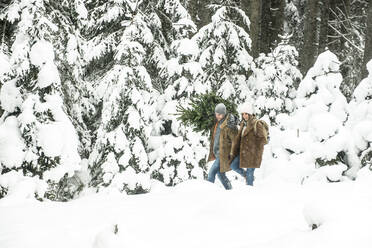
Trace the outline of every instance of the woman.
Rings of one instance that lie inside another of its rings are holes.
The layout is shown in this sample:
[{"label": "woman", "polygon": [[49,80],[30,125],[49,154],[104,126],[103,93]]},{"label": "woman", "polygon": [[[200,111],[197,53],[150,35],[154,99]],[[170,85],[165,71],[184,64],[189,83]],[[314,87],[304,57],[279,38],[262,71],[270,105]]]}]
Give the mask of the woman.
[{"label": "woman", "polygon": [[[247,103],[241,107],[240,110],[243,119],[240,125],[239,131],[233,142],[231,151],[230,156],[233,160],[230,166],[230,168],[235,171],[241,175],[246,178],[247,185],[253,186],[254,176],[254,172],[255,168],[260,168],[264,147],[264,145],[268,143],[267,136],[268,138],[268,125],[264,121],[256,119],[253,110],[253,105]],[[247,168],[246,171],[242,168]]]}]

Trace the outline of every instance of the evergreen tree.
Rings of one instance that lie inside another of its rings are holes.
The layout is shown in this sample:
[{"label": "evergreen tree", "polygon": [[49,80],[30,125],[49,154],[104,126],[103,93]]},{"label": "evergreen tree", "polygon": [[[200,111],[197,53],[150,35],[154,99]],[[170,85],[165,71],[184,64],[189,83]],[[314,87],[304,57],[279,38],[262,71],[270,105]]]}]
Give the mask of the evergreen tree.
[{"label": "evergreen tree", "polygon": [[229,114],[237,115],[237,107],[235,104],[228,101],[218,96],[217,97],[214,93],[198,94],[192,98],[188,107],[185,107],[181,105],[177,106],[177,112],[178,118],[182,123],[183,125],[192,127],[194,132],[201,132],[207,135],[215,123],[215,106],[220,103],[223,103],[226,107]]},{"label": "evergreen tree", "polygon": [[[203,150],[205,143],[205,137],[197,133],[192,132],[190,128],[186,128],[182,126],[176,115],[176,106],[179,104],[187,105],[189,98],[198,93],[206,91],[200,79],[203,75],[203,71],[199,63],[196,61],[199,50],[196,42],[187,38],[197,30],[189,15],[178,1],[160,1],[169,20],[173,20],[171,24],[162,28],[162,33],[167,32],[168,36],[163,43],[166,45],[168,40],[173,42],[164,47],[168,59],[164,62],[159,74],[155,82],[156,88],[162,93],[157,100],[157,119],[154,120],[154,128],[150,137],[151,151],[149,155],[151,164],[151,176],[163,182],[167,185],[173,185],[191,178],[204,178],[203,172],[206,154]],[[155,36],[156,39],[162,40],[160,36]]]},{"label": "evergreen tree", "polygon": [[297,108],[293,116],[292,125],[301,131],[307,132],[311,140],[309,147],[310,156],[319,166],[336,164],[341,163],[346,163],[346,153],[348,149],[347,141],[348,139],[348,133],[344,125],[348,117],[348,108],[346,99],[340,91],[340,87],[342,80],[342,76],[339,70],[340,64],[335,54],[331,53],[329,50],[319,55],[313,67],[309,70],[304,79],[300,84],[298,89],[296,102]]},{"label": "evergreen tree", "polygon": [[[65,111],[62,95],[60,73],[56,65],[55,55],[60,53],[62,49],[58,46],[59,38],[57,34],[58,26],[52,23],[53,15],[56,11],[51,5],[40,0],[27,2],[23,1],[13,1],[8,7],[4,16],[10,23],[16,23],[17,28],[12,46],[10,59],[12,72],[1,89],[1,104],[5,112],[2,118],[5,122],[0,126],[5,130],[11,129],[17,141],[8,145],[14,147],[14,151],[7,151],[12,154],[19,151],[17,163],[11,162],[7,156],[1,158],[3,166],[1,174],[9,173],[13,175],[12,171],[18,171],[19,176],[35,177],[34,181],[44,185],[45,190],[38,191],[38,197],[46,197],[57,200],[66,200],[62,182],[68,177],[73,175],[75,171],[79,169],[80,158],[78,152],[78,140],[75,129]],[[47,190],[45,183],[49,183]],[[12,97],[8,97],[10,92]]]},{"label": "evergreen tree", "polygon": [[349,164],[350,136],[348,128],[345,124],[348,119],[349,109],[346,99],[340,91],[340,86],[343,79],[340,70],[340,62],[335,54],[329,51],[326,51],[319,55],[315,63],[310,69],[300,84],[297,93],[296,98],[294,99],[296,107],[293,113],[278,115],[276,119],[277,125],[271,127],[273,138],[270,142],[274,160],[285,160],[287,164],[292,165],[294,170],[298,170],[298,183],[303,183],[309,181],[337,182],[345,179],[343,174],[348,168]]},{"label": "evergreen tree", "polygon": [[297,59],[298,55],[296,48],[283,42],[279,46],[275,48],[273,52],[269,53],[268,55],[262,54],[256,60],[257,68],[254,69],[252,75],[249,79],[250,88],[252,89],[254,96],[253,95],[256,111],[259,116],[268,115],[272,123],[275,124],[276,116],[281,113],[292,113],[295,107],[293,101],[296,95],[296,87],[303,77],[297,67],[298,65]]},{"label": "evergreen tree", "polygon": [[94,119],[95,109],[94,103],[91,96],[93,90],[89,82],[83,78],[85,63],[83,55],[85,51],[85,40],[81,33],[87,20],[87,10],[82,0],[75,0],[73,1],[51,1],[48,3],[51,10],[51,20],[58,28],[58,34],[59,38],[54,42],[55,46],[59,48],[60,52],[56,58],[56,64],[60,72],[61,80],[61,88],[63,95],[64,104],[66,107],[66,111],[72,120],[78,134],[80,143],[79,148],[79,153],[86,158],[91,149],[92,138],[91,129],[91,120]]},{"label": "evergreen tree", "polygon": [[212,22],[201,28],[193,38],[197,43],[200,49],[198,60],[204,71],[203,81],[211,91],[216,92],[225,99],[233,100],[237,103],[244,101],[249,97],[250,93],[246,82],[253,65],[253,60],[249,53],[251,45],[251,40],[248,33],[245,31],[249,29],[250,21],[244,12],[239,7],[230,5],[227,0],[220,3],[211,5],[214,11],[212,18]]},{"label": "evergreen tree", "polygon": [[[110,186],[132,193],[145,192],[149,187],[149,174],[148,147],[147,140],[151,131],[150,121],[154,111],[152,106],[153,102],[151,93],[156,94],[153,90],[150,77],[144,65],[144,59],[149,45],[153,40],[153,36],[145,20],[145,16],[134,10],[139,7],[133,2],[129,1],[108,1],[93,9],[91,18],[88,22],[87,30],[91,30],[90,23],[97,19],[103,26],[108,25],[115,30],[111,30],[102,28],[88,44],[90,49],[97,50],[97,58],[93,58],[86,68],[90,68],[97,61],[107,62],[98,73],[102,74],[102,78],[95,84],[97,97],[102,101],[102,110],[100,124],[97,131],[97,139],[89,160],[89,165],[92,177],[90,185],[95,187]],[[113,32],[107,34],[108,30]]]},{"label": "evergreen tree", "polygon": [[[159,1],[149,1],[148,5],[144,7],[140,6],[143,11],[148,17],[146,21],[154,37],[154,41],[151,45],[148,56],[150,58],[144,63],[151,77],[154,86],[160,93],[164,93],[167,87],[172,83],[167,76],[167,71],[171,65],[170,65],[168,61],[177,57],[178,49],[173,46],[179,46],[181,40],[187,39],[196,32],[196,27],[186,9],[181,4],[179,0],[163,0]],[[192,52],[196,48],[191,44]]]},{"label": "evergreen tree", "polygon": [[372,147],[371,145],[372,139],[371,135],[372,121],[372,63],[371,61],[367,63],[367,67],[369,74],[365,79],[363,79],[355,90],[350,104],[350,117],[347,124],[351,131],[352,137],[350,150],[348,158],[351,167],[347,173],[352,177],[356,177],[358,171],[361,167],[368,166],[371,168],[372,160]]}]

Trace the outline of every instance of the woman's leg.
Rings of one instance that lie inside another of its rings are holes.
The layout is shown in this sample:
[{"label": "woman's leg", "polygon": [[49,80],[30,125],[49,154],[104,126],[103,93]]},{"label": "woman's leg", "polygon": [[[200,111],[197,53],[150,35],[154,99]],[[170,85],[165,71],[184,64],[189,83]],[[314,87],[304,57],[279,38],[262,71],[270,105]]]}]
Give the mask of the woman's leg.
[{"label": "woman's leg", "polygon": [[254,176],[254,174],[255,168],[248,168],[247,171],[246,177],[246,181],[247,185],[249,185],[253,186]]},{"label": "woman's leg", "polygon": [[236,172],[242,176],[243,177],[245,177],[246,173],[244,169],[240,168],[240,157],[238,156],[236,157],[235,157],[230,166],[232,170]]}]

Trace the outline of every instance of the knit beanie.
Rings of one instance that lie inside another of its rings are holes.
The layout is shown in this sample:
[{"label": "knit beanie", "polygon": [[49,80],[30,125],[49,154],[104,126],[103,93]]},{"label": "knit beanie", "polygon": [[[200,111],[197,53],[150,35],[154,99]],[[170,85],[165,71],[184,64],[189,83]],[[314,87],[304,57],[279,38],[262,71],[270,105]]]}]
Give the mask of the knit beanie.
[{"label": "knit beanie", "polygon": [[254,109],[252,104],[248,102],[245,103],[240,106],[239,107],[239,112],[242,113],[254,114]]},{"label": "knit beanie", "polygon": [[225,105],[222,103],[220,103],[216,105],[215,109],[215,113],[226,115],[226,111],[227,113]]}]

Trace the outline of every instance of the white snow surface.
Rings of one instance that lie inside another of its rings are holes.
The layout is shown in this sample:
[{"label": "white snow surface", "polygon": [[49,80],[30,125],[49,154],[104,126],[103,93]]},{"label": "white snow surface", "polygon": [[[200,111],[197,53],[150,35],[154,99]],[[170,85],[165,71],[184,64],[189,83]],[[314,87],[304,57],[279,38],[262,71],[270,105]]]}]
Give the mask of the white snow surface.
[{"label": "white snow surface", "polygon": [[[117,247],[163,247],[219,247],[296,248],[300,247],[309,248],[350,247],[365,248],[370,247],[372,240],[370,233],[372,226],[372,193],[370,189],[372,185],[372,174],[366,170],[357,180],[331,184],[320,182],[315,182],[301,186],[283,181],[259,180],[254,187],[246,186],[236,180],[233,191],[225,191],[220,186],[206,181],[190,180],[173,187],[166,187],[154,181],[151,185],[151,194],[128,196],[113,190],[107,190],[97,194],[88,194],[78,199],[67,203],[49,202],[40,202],[29,199],[19,202],[10,201],[7,197],[0,200],[0,247],[12,248],[81,247],[106,248]],[[318,227],[312,231],[313,224]]]}]

